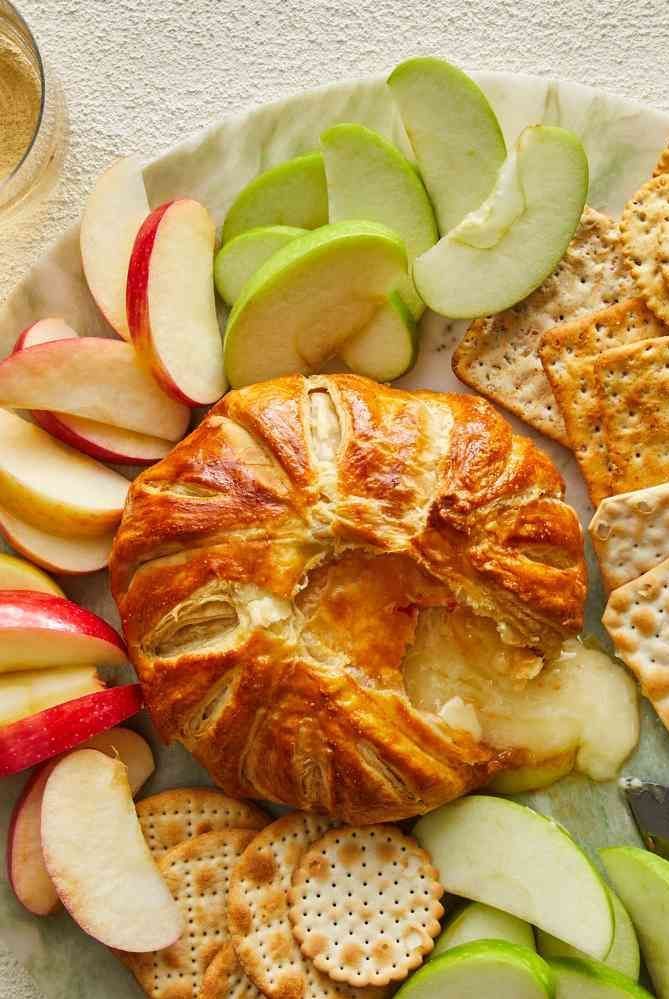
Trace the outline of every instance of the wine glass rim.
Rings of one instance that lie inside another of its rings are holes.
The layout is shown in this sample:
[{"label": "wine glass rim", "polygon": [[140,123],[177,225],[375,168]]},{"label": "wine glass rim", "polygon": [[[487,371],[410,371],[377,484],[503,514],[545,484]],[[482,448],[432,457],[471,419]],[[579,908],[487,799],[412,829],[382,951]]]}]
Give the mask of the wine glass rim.
[{"label": "wine glass rim", "polygon": [[43,60],[33,32],[23,16],[10,0],[2,0],[1,6],[6,6],[15,17],[25,32],[36,59],[40,84],[40,104],[39,111],[31,139],[23,154],[18,162],[0,183],[0,191],[16,178],[18,173],[30,155],[39,134],[44,114],[46,91],[46,84]]}]

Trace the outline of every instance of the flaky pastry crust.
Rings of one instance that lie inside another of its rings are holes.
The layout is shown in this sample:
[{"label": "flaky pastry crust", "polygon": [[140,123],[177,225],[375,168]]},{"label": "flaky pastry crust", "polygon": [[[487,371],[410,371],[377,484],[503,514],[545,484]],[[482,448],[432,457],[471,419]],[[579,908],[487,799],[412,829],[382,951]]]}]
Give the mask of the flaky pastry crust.
[{"label": "flaky pastry crust", "polygon": [[169,456],[140,475],[133,484],[110,562],[112,588],[151,715],[165,740],[181,739],[229,795],[264,798],[358,823],[394,820],[422,813],[485,783],[497,770],[518,763],[517,754],[495,750],[412,705],[404,690],[401,665],[422,607],[466,605],[474,614],[494,619],[503,641],[549,655],[581,627],[586,584],[581,527],[574,512],[562,500],[564,484],[555,466],[529,440],[517,435],[488,402],[475,396],[398,391],[352,375],[289,376],[229,393]]}]

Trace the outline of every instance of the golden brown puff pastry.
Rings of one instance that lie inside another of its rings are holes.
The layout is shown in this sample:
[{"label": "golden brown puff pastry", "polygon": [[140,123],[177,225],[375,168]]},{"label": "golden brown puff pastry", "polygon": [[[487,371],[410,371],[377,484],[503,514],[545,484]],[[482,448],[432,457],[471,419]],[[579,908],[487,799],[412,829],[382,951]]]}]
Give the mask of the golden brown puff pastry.
[{"label": "golden brown puff pastry", "polygon": [[518,763],[517,754],[485,746],[471,734],[411,705],[403,684],[402,659],[411,643],[420,609],[442,607],[447,614],[458,605],[495,622],[501,643],[540,655],[554,655],[564,638],[580,630],[586,587],[581,528],[573,511],[562,502],[563,481],[552,463],[527,439],[517,436],[486,400],[472,396],[398,391],[353,375],[290,376],[229,393],[208,415],[196,432],[134,482],[111,558],[112,587],[151,714],[164,739],[181,739],[229,794],[264,798],[360,823],[399,819],[427,811],[486,782],[498,770]]}]

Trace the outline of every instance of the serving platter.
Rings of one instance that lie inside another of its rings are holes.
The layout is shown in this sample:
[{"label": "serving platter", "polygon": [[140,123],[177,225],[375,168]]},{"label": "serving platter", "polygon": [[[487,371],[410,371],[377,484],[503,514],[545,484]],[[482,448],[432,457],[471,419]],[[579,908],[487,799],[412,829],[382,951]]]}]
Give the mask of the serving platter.
[{"label": "serving platter", "polygon": [[[177,196],[191,196],[204,203],[219,226],[237,192],[258,173],[289,158],[316,148],[321,131],[338,121],[360,122],[392,139],[408,157],[411,149],[383,78],[325,87],[225,119],[146,165],[144,177],[151,207]],[[568,127],[582,139],[590,164],[590,205],[616,216],[627,199],[648,176],[669,132],[669,115],[580,85],[521,75],[474,73],[500,120],[509,147],[526,125],[540,122]],[[128,972],[108,951],[83,934],[64,913],[40,921],[23,911],[12,895],[3,871],[0,875],[0,940],[26,967],[47,999],[95,995],[121,999],[141,994]],[[77,228],[72,230],[53,246],[18,287],[0,312],[0,357],[8,354],[20,330],[42,317],[60,316],[84,335],[113,336],[91,297],[81,268]],[[527,803],[564,824],[587,849],[622,843],[639,843],[637,833],[615,782],[600,785],[574,775],[544,791],[524,796]],[[403,387],[467,391],[451,372],[451,353],[464,328],[428,312],[423,319],[420,355],[416,367],[398,383]],[[669,760],[669,736],[650,707],[644,704],[641,742],[623,772],[648,779],[663,779]],[[140,724],[151,739],[157,758],[157,773],[144,791],[149,794],[175,784],[208,783],[208,777],[182,748],[158,746],[145,718]],[[510,417],[517,430],[535,438],[561,469],[567,483],[567,497],[586,526],[593,512],[571,453]],[[117,625],[118,619],[104,573],[63,582],[69,596]],[[603,602],[597,567],[589,551],[590,588],[585,631],[608,645],[600,624]],[[4,844],[11,808],[25,780],[23,776],[0,781],[0,835]]]}]

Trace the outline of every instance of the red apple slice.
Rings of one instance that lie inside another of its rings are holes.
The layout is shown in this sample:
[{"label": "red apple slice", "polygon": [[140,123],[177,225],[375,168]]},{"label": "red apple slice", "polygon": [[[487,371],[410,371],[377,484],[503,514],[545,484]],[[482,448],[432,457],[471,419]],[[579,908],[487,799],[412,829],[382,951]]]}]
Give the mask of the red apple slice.
[{"label": "red apple slice", "polygon": [[0,674],[0,728],[65,702],[105,688],[93,665],[62,668],[14,671]]},{"label": "red apple slice", "polygon": [[150,365],[157,379],[168,394],[190,406],[207,405],[216,401],[225,391],[222,339],[216,314],[213,275],[215,227],[205,207],[192,199],[178,199],[158,207],[146,219],[137,236],[130,261],[127,285],[127,315],[133,342]]},{"label": "red apple slice", "polygon": [[107,689],[72,700],[56,706],[0,729],[0,777],[19,772],[78,746],[94,735],[118,725],[139,711],[142,706],[141,686],[137,683]]},{"label": "red apple slice", "polygon": [[120,665],[127,662],[126,647],[120,635],[100,617],[66,598],[28,591],[1,591],[0,596],[0,674],[19,670],[94,665]]},{"label": "red apple slice", "polygon": [[[60,905],[58,896],[44,864],[41,842],[41,812],[43,793],[49,776],[61,757],[43,765],[30,777],[14,807],[9,827],[7,843],[7,870],[9,882],[19,902],[34,915],[48,915]],[[95,749],[113,758],[118,755],[127,768],[127,774],[133,797],[155,770],[153,755],[147,741],[130,729],[118,727],[101,733],[84,743],[81,748]]]},{"label": "red apple slice", "polygon": [[41,835],[45,866],[65,907],[84,931],[109,947],[125,951],[144,953],[169,947],[178,940],[183,930],[181,915],[148,849],[136,814],[124,765],[94,750],[87,749],[70,754],[58,763],[48,778],[42,802]]},{"label": "red apple slice", "polygon": [[[110,531],[120,520],[129,486],[128,481],[116,472],[55,440],[43,430],[8,412],[0,410],[0,503],[16,516],[46,531],[69,537],[76,536],[98,537]],[[34,351],[49,348],[37,347],[18,353],[15,358],[27,357]]]},{"label": "red apple slice", "polygon": [[18,518],[4,508],[0,506],[0,531],[10,545],[18,552],[49,571],[70,575],[90,573],[105,568],[108,562],[114,536],[113,532],[97,537],[87,537],[81,538],[52,535]]},{"label": "red apple slice", "polygon": [[169,398],[139,361],[132,346],[114,339],[83,337],[57,340],[14,352],[0,364],[0,405],[12,409],[46,410],[77,416],[151,436],[173,441],[179,440],[186,431],[190,416],[188,408]]},{"label": "red apple slice", "polygon": [[[54,413],[47,410],[33,410],[32,415],[37,424],[53,436],[74,448],[98,460],[122,464],[151,464],[165,456],[171,448],[171,443],[152,436],[137,433],[80,417]],[[61,319],[52,318],[38,321],[28,328],[20,335],[12,353],[57,340],[77,338],[78,334]]]},{"label": "red apple slice", "polygon": [[128,266],[136,234],[149,211],[149,206],[143,181],[141,164],[137,157],[130,157],[116,161],[100,176],[87,200],[81,220],[80,241],[83,269],[91,293],[106,320],[123,339],[130,340],[130,335],[127,322],[125,301]]},{"label": "red apple slice", "polygon": [[6,553],[0,553],[0,590],[27,590],[47,593],[63,597],[66,596],[56,582],[30,562]]}]

